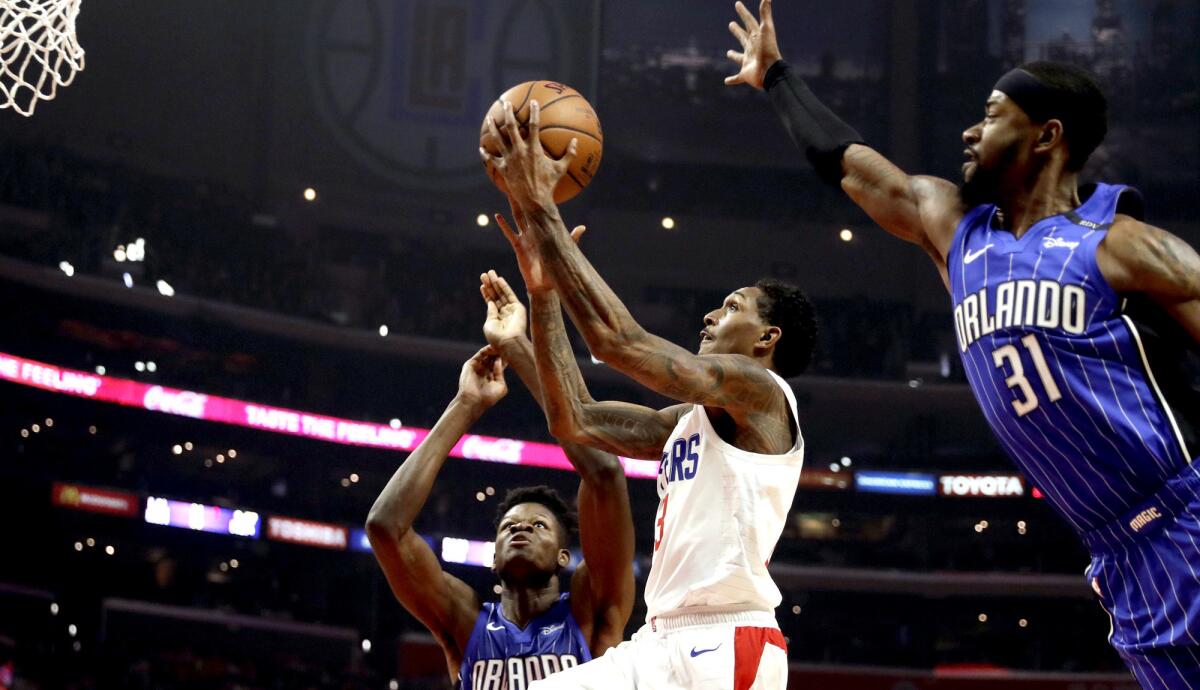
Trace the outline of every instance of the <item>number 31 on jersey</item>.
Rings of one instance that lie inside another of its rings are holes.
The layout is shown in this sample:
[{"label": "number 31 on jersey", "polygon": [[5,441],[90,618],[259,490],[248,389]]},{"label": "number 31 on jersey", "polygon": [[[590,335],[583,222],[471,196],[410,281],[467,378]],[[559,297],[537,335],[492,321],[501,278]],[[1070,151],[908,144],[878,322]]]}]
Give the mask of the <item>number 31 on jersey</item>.
[{"label": "number 31 on jersey", "polygon": [[[1026,375],[1020,352],[1014,344],[1007,344],[993,351],[992,356],[995,368],[1006,369],[1012,373],[1004,380],[1015,396],[1012,405],[1018,417],[1024,416],[1038,407],[1039,400]],[[1050,371],[1036,335],[1029,334],[1021,338],[1021,343],[1029,353],[1035,369],[1044,389],[1049,402],[1056,402],[1062,398],[1060,390]]]}]

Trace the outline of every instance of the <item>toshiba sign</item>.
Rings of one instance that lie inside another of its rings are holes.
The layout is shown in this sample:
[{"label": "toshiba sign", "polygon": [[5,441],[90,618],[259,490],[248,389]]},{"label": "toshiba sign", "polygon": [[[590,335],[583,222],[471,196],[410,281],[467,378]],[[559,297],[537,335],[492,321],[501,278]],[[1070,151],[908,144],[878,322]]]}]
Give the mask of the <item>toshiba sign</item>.
[{"label": "toshiba sign", "polygon": [[942,475],[939,480],[940,494],[946,496],[975,497],[1019,497],[1025,495],[1025,490],[1022,478],[1017,475]]},{"label": "toshiba sign", "polygon": [[272,516],[268,521],[268,537],[273,540],[297,544],[341,550],[347,549],[348,543],[348,530],[342,526],[326,523]]}]

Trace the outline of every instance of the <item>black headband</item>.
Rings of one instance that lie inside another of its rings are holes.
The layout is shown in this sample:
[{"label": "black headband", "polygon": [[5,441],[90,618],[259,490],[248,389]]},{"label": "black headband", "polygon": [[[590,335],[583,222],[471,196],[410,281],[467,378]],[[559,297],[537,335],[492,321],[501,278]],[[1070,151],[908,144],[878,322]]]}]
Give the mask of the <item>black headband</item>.
[{"label": "black headband", "polygon": [[1025,112],[1033,122],[1044,122],[1050,119],[1069,119],[1073,111],[1072,96],[1059,89],[1046,84],[1032,74],[1020,68],[1016,68],[1003,75],[996,83],[992,89],[1002,92]]}]

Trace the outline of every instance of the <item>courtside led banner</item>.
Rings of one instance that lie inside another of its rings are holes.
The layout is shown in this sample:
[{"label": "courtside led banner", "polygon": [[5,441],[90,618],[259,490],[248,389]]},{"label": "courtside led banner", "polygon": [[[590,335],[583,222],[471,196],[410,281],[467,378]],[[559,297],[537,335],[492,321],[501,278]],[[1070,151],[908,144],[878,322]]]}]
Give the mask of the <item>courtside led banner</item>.
[{"label": "courtside led banner", "polygon": [[140,500],[136,495],[127,492],[107,490],[57,482],[52,485],[52,504],[59,507],[125,517],[136,517],[140,508]]},{"label": "courtside led banner", "polygon": [[1025,495],[1025,488],[1022,478],[1017,475],[1007,474],[1003,475],[942,475],[939,479],[939,493],[944,496],[967,497],[986,497],[990,498],[1005,497],[1020,497]]},{"label": "courtside led banner", "polygon": [[185,502],[150,496],[147,501],[144,517],[146,523],[242,537],[258,538],[260,533],[260,518],[257,512],[242,510],[233,510],[217,506]]},{"label": "courtside led banner", "polygon": [[343,526],[327,523],[291,518],[273,516],[268,518],[267,535],[269,539],[289,543],[339,550],[346,550],[349,542],[349,530]]},{"label": "courtside led banner", "polygon": [[[364,446],[397,451],[411,451],[429,434],[429,429],[403,427],[399,428],[326,416],[138,382],[126,379],[90,374],[0,353],[0,379],[48,391],[197,419],[223,423],[340,444]],[[465,435],[453,449],[451,456],[465,459],[568,470],[573,469],[563,451],[556,445],[477,435]],[[622,459],[626,474],[631,477],[656,478],[658,463]]]},{"label": "courtside led banner", "polygon": [[936,495],[937,491],[936,476],[928,474],[867,471],[860,471],[855,474],[855,481],[856,489],[861,492],[896,494],[903,495]]}]

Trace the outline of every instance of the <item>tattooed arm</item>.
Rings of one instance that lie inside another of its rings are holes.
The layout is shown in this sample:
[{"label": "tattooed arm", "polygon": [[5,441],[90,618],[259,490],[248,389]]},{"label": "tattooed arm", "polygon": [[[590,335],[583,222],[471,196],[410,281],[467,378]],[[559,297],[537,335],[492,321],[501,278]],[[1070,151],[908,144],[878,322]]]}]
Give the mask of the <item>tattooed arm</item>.
[{"label": "tattooed arm", "polygon": [[663,448],[679,418],[691,406],[683,404],[659,410],[624,402],[595,402],[582,384],[577,361],[567,339],[559,298],[553,291],[543,291],[531,294],[532,318],[535,357],[546,403],[545,408],[554,435],[631,457],[653,460],[660,459]]},{"label": "tattooed arm", "polygon": [[879,226],[899,238],[919,246],[928,254],[946,280],[946,260],[955,229],[964,212],[957,187],[945,179],[921,175],[909,175],[874,149],[861,144],[852,144],[843,154],[841,187]]},{"label": "tattooed arm", "polygon": [[[738,423],[737,444],[747,451],[772,453],[781,452],[791,443],[778,441],[792,436],[785,395],[765,368],[744,355],[696,355],[643,329],[566,234],[553,203],[525,211],[527,232],[509,238],[516,243],[528,242],[537,245],[524,253],[537,258],[539,271],[554,285],[563,304],[593,353],[605,363],[659,393],[683,402],[722,409]],[[589,434],[587,443],[600,441],[599,435],[621,430],[629,441],[645,444],[639,457],[659,457],[648,453],[666,439],[682,411],[672,407],[649,416],[645,407],[608,402],[598,407],[583,406],[570,415],[573,434]],[[531,287],[533,297],[545,291],[545,286]],[[535,330],[535,351],[539,349]],[[551,377],[544,373],[543,384]]]},{"label": "tattooed arm", "polygon": [[1096,251],[1097,262],[1107,282],[1118,293],[1142,292],[1171,314],[1196,342],[1200,344],[1200,256],[1190,245],[1171,233],[1123,215],[1119,215]]},{"label": "tattooed arm", "polygon": [[484,120],[504,154],[497,157],[480,148],[481,155],[503,178],[516,213],[519,233],[500,222],[500,227],[515,250],[529,293],[555,290],[593,353],[609,365],[659,393],[677,400],[722,410],[736,422],[735,439],[740,448],[754,452],[778,453],[790,446],[792,431],[786,398],[767,370],[752,359],[742,355],[696,355],[643,329],[575,245],[553,201],[553,189],[576,153],[577,145],[573,139],[562,159],[554,160],[545,153],[540,141],[540,106],[532,100],[525,135],[521,132],[509,103],[504,103],[504,137],[492,118]]},{"label": "tattooed arm", "polygon": [[[634,458],[659,460],[662,449],[679,416],[689,406],[679,405],[660,412],[646,407],[618,402],[596,402],[588,390],[567,337],[558,296],[553,291],[541,291],[530,295],[535,346],[524,336],[525,326],[524,309],[508,282],[493,271],[481,275],[481,291],[488,303],[489,320],[484,332],[534,394],[545,412],[551,433],[562,442],[570,455],[569,447],[578,444]],[[519,323],[503,328],[493,325],[504,319],[511,321],[515,315],[520,315]],[[576,463],[577,470],[586,478],[589,467]],[[506,338],[499,337],[501,332],[518,335]]]}]

